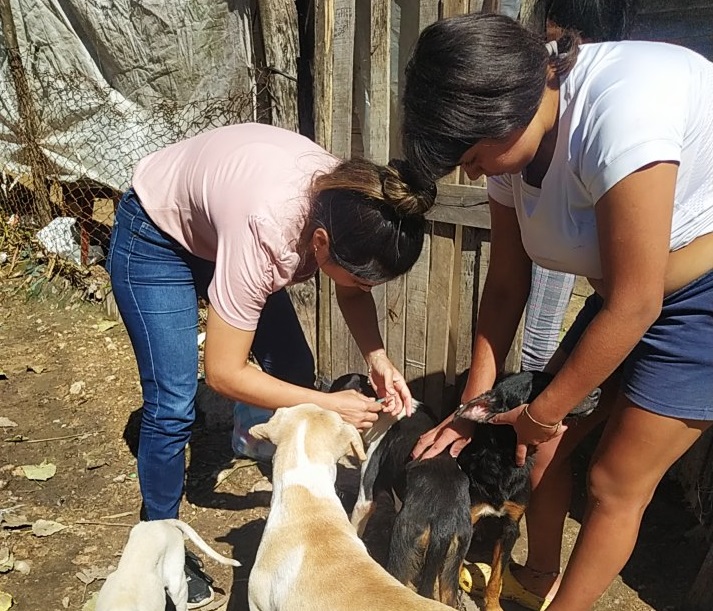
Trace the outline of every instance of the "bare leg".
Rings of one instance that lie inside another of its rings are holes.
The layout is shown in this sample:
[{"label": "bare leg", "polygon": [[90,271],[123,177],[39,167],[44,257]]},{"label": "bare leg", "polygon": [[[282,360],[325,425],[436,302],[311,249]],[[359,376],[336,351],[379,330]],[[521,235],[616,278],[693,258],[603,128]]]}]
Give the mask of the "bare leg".
[{"label": "bare leg", "polygon": [[588,505],[578,539],[558,592],[549,609],[553,611],[587,611],[606,590],[631,555],[638,533],[642,516],[659,482],[667,470],[700,436],[711,422],[685,421],[648,412],[619,394],[612,415],[607,425],[594,457],[590,471]]},{"label": "bare leg", "polygon": [[[564,435],[538,447],[531,479],[533,492],[526,514],[528,541],[528,555],[524,569],[514,569],[513,574],[526,589],[541,597],[554,594],[558,588],[564,523],[570,506],[572,480],[570,456],[575,447],[597,426],[608,417],[618,391],[619,379],[615,373],[603,386],[599,405],[592,415],[571,425]],[[557,352],[552,361],[557,358]]]}]

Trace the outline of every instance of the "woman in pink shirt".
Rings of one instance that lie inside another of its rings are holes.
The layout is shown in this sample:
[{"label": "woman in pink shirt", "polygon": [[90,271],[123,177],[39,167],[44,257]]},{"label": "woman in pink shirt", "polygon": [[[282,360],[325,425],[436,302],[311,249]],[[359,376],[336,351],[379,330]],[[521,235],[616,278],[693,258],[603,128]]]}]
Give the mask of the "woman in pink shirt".
[{"label": "woman in pink shirt", "polygon": [[[263,460],[270,455],[245,433],[249,427],[277,408],[311,401],[337,413],[361,430],[371,427],[381,409],[410,412],[412,398],[403,377],[386,356],[370,289],[408,271],[421,253],[425,226],[424,213],[434,201],[435,187],[417,182],[403,162],[381,167],[362,159],[340,161],[304,136],[267,125],[245,124],[219,128],[156,151],[140,162],[117,211],[107,266],[118,306],[135,351],[144,400],[138,454],[138,469],[145,520],[177,517],[183,489],[185,448],[193,421],[198,362],[198,297],[204,295],[209,301],[205,347],[205,378],[210,387],[239,403],[234,447],[237,451]],[[380,404],[352,390],[329,394],[314,390],[314,361],[285,287],[312,277],[320,269],[335,282],[337,302],[368,366],[376,393],[385,400]],[[211,597],[206,583],[187,565],[192,603]],[[250,352],[262,368],[247,365]]]}]

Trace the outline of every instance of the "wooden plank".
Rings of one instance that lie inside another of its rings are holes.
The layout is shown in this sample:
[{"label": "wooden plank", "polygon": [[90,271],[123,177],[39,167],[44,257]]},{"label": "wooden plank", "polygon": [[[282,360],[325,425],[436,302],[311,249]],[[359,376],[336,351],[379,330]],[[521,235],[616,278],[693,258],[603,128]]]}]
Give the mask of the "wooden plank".
[{"label": "wooden plank", "polygon": [[[490,260],[490,246],[489,237],[483,233],[484,238],[481,242],[481,253],[479,265],[480,272],[478,282],[479,286],[477,298],[477,304],[475,301],[476,297],[474,293],[474,308],[476,308],[474,314],[473,329],[477,320],[477,310],[481,298]],[[512,346],[505,360],[504,371],[519,371],[520,367],[520,360],[522,341],[522,336],[524,329],[524,315],[518,327]]]},{"label": "wooden plank", "polygon": [[17,34],[10,0],[0,0],[0,21],[8,65],[16,96],[19,119],[15,134],[24,144],[25,159],[32,177],[31,185],[36,204],[32,211],[37,213],[41,225],[45,225],[51,221],[53,216],[49,190],[45,179],[50,176],[51,165],[40,145],[39,136],[42,126],[22,60],[17,38]]},{"label": "wooden plank", "polygon": [[433,221],[456,225],[461,225],[476,228],[490,230],[490,217],[489,208],[487,203],[481,203],[466,207],[457,207],[437,204],[430,209],[426,215],[427,219]]},{"label": "wooden plank", "polygon": [[334,20],[332,36],[333,48],[332,83],[333,81],[332,99],[331,146],[330,151],[339,157],[348,158],[351,153],[351,139],[353,76],[354,41],[355,29],[355,0],[334,0]]},{"label": "wooden plank", "polygon": [[[333,0],[334,12],[332,35],[333,47],[332,79],[331,152],[339,157],[348,158],[351,154],[352,105],[355,21],[355,7],[354,0]],[[350,367],[363,364],[355,357],[359,352],[342,316],[337,303],[333,284],[330,280],[330,294],[331,304],[330,317],[331,367],[329,375],[333,378],[350,371]]]},{"label": "wooden plank", "polygon": [[[366,115],[368,124],[363,126],[368,134],[365,140],[365,156],[375,162],[383,164],[388,163],[390,146],[391,62],[391,0],[373,0],[370,4],[370,36],[368,53],[369,61],[369,109]],[[380,332],[385,342],[388,355],[392,356],[388,343],[387,330],[387,290],[385,286],[379,286],[372,290],[377,312]]]},{"label": "wooden plank", "polygon": [[434,222],[432,236],[428,299],[427,303],[426,360],[426,378],[424,392],[425,401],[434,407],[441,406],[446,377],[453,278],[451,272],[454,261],[455,226]]},{"label": "wooden plank", "polygon": [[470,227],[464,227],[461,251],[461,273],[460,277],[459,312],[457,327],[458,340],[455,364],[456,376],[470,366],[474,328],[474,324],[477,318],[477,293],[479,285],[480,263],[480,234],[478,230]]},{"label": "wooden plank", "polygon": [[314,108],[315,138],[318,144],[331,151],[332,118],[333,62],[333,49],[334,9],[333,0],[315,0],[315,44],[314,67]]},{"label": "wooden plank", "polygon": [[439,19],[439,0],[421,0],[419,3],[419,31],[422,31],[426,27]]},{"label": "wooden plank", "polygon": [[524,323],[525,317],[524,313],[517,328],[516,333],[509,351],[506,357],[503,369],[504,373],[512,373],[519,372],[521,368],[521,362],[522,348],[524,329]]},{"label": "wooden plank", "polygon": [[447,18],[452,16],[465,14],[469,12],[469,0],[442,0],[442,18]]},{"label": "wooden plank", "polygon": [[455,382],[458,344],[460,340],[459,332],[460,295],[462,288],[461,282],[462,256],[463,226],[456,224],[453,245],[453,257],[451,269],[451,281],[450,304],[448,323],[448,341],[446,359],[446,376],[445,383],[453,385]]},{"label": "wooden plank", "polygon": [[317,289],[316,280],[313,278],[304,282],[287,287],[287,291],[293,304],[309,347],[315,357],[318,353],[317,324],[317,318],[318,314],[317,305]]},{"label": "wooden plank", "polygon": [[404,374],[414,396],[422,401],[424,397],[424,381],[426,370],[427,306],[429,290],[431,247],[431,236],[428,232],[425,238],[422,252],[416,263],[406,276],[406,293],[408,297],[405,304],[406,314],[404,349],[405,362],[404,367]]},{"label": "wooden plank", "polygon": [[297,14],[296,4],[289,0],[261,0],[258,4],[266,66],[272,124],[293,131],[299,131],[297,104],[297,67],[298,47]]},{"label": "wooden plank", "polygon": [[324,273],[320,271],[317,278],[317,331],[318,335],[317,344],[317,371],[319,375],[330,380],[332,379],[332,344],[331,321],[331,281]]},{"label": "wooden plank", "polygon": [[391,47],[391,0],[372,0],[371,5],[370,76],[369,89],[368,138],[366,151],[366,156],[376,163],[386,163],[389,159],[390,109]]},{"label": "wooden plank", "polygon": [[439,183],[435,206],[430,209],[426,216],[429,220],[484,229],[490,229],[490,214],[487,202],[487,191],[485,187],[457,184],[449,184]]},{"label": "wooden plank", "polygon": [[500,13],[500,0],[483,0],[481,10],[484,13]]},{"label": "wooden plank", "polygon": [[406,288],[406,276],[402,276],[387,283],[385,297],[386,301],[385,306],[386,317],[385,321],[388,355],[396,367],[406,376],[405,367],[406,315],[406,303],[407,299]]},{"label": "wooden plank", "polygon": [[440,204],[454,206],[466,207],[471,205],[488,201],[487,189],[483,186],[456,184],[444,184],[438,185],[436,202]]},{"label": "wooden plank", "polygon": [[[334,12],[333,0],[315,0],[315,41],[314,70],[314,108],[315,138],[318,143],[327,149],[331,149],[332,120],[333,60],[333,46]],[[331,291],[329,278],[320,272],[317,279],[317,352],[316,357],[318,375],[330,379],[332,375],[331,342]]]}]

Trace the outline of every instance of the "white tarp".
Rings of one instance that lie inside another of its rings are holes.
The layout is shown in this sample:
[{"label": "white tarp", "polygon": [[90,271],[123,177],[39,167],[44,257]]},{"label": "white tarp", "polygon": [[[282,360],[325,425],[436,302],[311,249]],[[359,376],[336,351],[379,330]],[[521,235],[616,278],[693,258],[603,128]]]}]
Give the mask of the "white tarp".
[{"label": "white tarp", "polygon": [[[243,0],[11,0],[19,47],[40,122],[39,144],[61,180],[89,178],[121,190],[128,185],[132,168],[141,157],[165,145],[208,128],[252,117],[254,89],[251,1]],[[0,169],[16,174],[26,172],[16,97],[4,43],[0,48]]]}]

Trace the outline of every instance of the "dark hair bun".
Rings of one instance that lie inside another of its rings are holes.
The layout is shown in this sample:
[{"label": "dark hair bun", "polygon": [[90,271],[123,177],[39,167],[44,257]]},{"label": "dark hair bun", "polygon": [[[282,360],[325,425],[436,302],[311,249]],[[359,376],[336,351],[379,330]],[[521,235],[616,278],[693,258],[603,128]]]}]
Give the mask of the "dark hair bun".
[{"label": "dark hair bun", "polygon": [[381,178],[384,200],[393,207],[396,212],[403,215],[416,214],[423,215],[434,205],[436,196],[436,187],[435,183],[418,175],[407,161],[399,159],[393,159],[384,167]]}]

